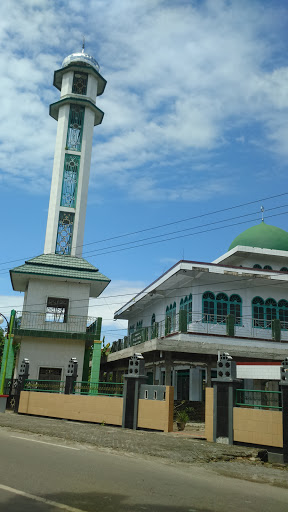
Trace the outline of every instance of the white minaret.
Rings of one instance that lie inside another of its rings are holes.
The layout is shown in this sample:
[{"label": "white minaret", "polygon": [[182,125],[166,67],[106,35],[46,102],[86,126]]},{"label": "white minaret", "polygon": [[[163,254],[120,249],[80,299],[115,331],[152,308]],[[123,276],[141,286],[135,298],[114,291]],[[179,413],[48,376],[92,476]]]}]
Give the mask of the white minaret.
[{"label": "white minaret", "polygon": [[106,85],[106,80],[99,74],[99,66],[96,60],[84,52],[84,43],[82,53],[75,53],[65,58],[61,69],[54,72],[54,86],[61,91],[60,100],[50,106],[50,114],[58,123],[51,189],[44,252],[46,254],[55,254],[81,257],[84,233],[88,189],[92,149],[93,127],[101,123],[104,114],[96,105],[96,97],[102,94]]}]

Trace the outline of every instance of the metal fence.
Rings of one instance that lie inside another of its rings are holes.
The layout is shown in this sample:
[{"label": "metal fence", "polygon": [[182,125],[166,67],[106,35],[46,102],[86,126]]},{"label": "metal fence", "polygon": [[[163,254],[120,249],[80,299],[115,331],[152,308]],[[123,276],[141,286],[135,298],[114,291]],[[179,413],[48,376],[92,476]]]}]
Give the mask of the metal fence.
[{"label": "metal fence", "polygon": [[[75,383],[73,389],[73,394],[88,395],[95,395],[116,396],[123,397],[123,383],[105,382],[97,382],[79,381]],[[38,392],[59,393],[65,393],[65,381],[55,380],[35,380],[27,379],[24,384],[24,391]]]},{"label": "metal fence", "polygon": [[119,397],[123,396],[123,383],[103,382],[93,382],[79,381],[75,383],[73,393],[77,394],[86,395],[96,395],[115,396],[119,396]]},{"label": "metal fence", "polygon": [[59,380],[35,380],[27,379],[24,384],[24,391],[46,392],[53,393],[63,393],[65,389],[65,381]]},{"label": "metal fence", "polygon": [[247,407],[261,409],[271,409],[282,410],[282,395],[280,391],[266,391],[258,390],[240,389],[236,389],[235,400],[235,406],[240,407]]}]

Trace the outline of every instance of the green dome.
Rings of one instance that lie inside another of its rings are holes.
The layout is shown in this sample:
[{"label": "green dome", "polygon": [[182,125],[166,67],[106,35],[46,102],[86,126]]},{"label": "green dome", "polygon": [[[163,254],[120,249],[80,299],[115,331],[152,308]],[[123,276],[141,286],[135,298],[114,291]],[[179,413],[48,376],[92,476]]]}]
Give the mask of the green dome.
[{"label": "green dome", "polygon": [[231,244],[228,250],[232,249],[238,245],[245,246],[256,247],[266,249],[288,251],[288,233],[282,229],[274,226],[268,225],[261,221],[261,224],[251,227],[246,230],[236,237]]}]

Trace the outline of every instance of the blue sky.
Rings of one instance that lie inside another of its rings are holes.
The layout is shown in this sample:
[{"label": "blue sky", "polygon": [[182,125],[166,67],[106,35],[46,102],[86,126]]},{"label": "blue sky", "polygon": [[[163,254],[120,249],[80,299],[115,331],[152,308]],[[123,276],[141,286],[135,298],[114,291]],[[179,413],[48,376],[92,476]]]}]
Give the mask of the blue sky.
[{"label": "blue sky", "polygon": [[[126,322],[113,322],[113,313],[134,294],[182,258],[209,262],[226,251],[231,242],[240,232],[261,220],[260,206],[264,202],[266,222],[287,229],[288,195],[276,198],[131,236],[98,243],[104,239],[205,214],[287,192],[288,129],[288,66],[287,33],[288,7],[285,1],[212,0],[208,1],[152,0],[86,0],[84,4],[78,1],[2,0],[0,11],[2,118],[0,129],[1,244],[0,267],[0,310],[5,314],[13,307],[20,308],[24,296],[12,291],[8,269],[43,251],[57,123],[48,114],[49,104],[59,99],[59,91],[53,87],[53,72],[60,67],[65,56],[81,49],[82,35],[86,36],[86,51],[97,59],[108,83],[104,95],[98,98],[98,105],[105,113],[103,123],[95,129],[85,233],[83,255],[112,280],[105,294],[107,298],[91,302],[91,315],[102,316],[109,339],[122,337]],[[151,236],[164,234],[173,240],[120,251],[113,245]],[[201,233],[179,238],[169,232],[204,225]],[[212,222],[226,220],[230,224],[245,223],[214,231]]]}]

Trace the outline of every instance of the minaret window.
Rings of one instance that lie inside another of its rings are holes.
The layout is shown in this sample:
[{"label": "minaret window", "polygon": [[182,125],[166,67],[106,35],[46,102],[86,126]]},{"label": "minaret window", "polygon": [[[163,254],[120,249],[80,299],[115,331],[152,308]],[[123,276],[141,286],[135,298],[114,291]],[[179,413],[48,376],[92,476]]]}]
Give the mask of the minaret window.
[{"label": "minaret window", "polygon": [[46,314],[46,322],[51,322],[66,323],[68,314],[69,299],[61,298],[48,297],[47,303]]},{"label": "minaret window", "polygon": [[71,253],[72,237],[73,233],[74,219],[74,213],[63,212],[61,211],[59,215],[58,230],[57,229],[56,249],[54,253],[62,255],[70,255]]},{"label": "minaret window", "polygon": [[72,93],[84,95],[86,95],[87,91],[88,74],[84,73],[75,72],[73,78]]},{"label": "minaret window", "polygon": [[62,189],[61,200],[61,206],[75,208],[76,204],[77,189],[79,169],[80,161],[80,157],[75,155],[66,154],[65,158]]},{"label": "minaret window", "polygon": [[67,138],[66,149],[74,151],[81,151],[82,135],[83,131],[84,117],[85,108],[77,105],[72,104],[70,107]]}]

